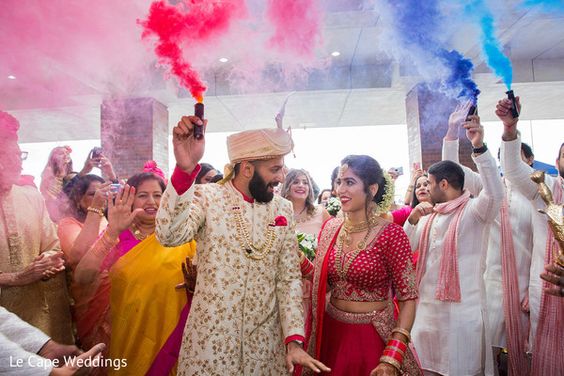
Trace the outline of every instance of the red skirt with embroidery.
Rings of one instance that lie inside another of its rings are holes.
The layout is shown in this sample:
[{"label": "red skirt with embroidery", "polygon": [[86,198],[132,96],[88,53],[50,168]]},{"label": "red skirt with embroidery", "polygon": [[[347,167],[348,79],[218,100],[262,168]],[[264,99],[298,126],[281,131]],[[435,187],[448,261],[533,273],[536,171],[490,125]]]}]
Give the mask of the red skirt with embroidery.
[{"label": "red skirt with embroidery", "polygon": [[[333,376],[350,375],[367,376],[378,366],[380,358],[383,352],[385,345],[372,323],[354,323],[349,320],[344,321],[339,315],[337,309],[332,307],[330,303],[324,315],[323,324],[323,335],[319,360],[333,370],[328,374]],[[353,314],[345,314],[348,316],[357,316]],[[363,313],[358,316],[364,316]]]}]

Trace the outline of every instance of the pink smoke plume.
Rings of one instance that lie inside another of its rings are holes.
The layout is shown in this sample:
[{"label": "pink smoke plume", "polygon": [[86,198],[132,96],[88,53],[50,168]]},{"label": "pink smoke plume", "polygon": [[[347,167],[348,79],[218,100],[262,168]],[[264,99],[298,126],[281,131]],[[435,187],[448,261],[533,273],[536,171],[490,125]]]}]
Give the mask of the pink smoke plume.
[{"label": "pink smoke plume", "polygon": [[7,140],[17,140],[18,136],[17,135],[18,130],[20,126],[16,118],[6,112],[0,110],[0,140],[6,141]]},{"label": "pink smoke plume", "polygon": [[0,69],[1,78],[11,74],[17,78],[7,84],[6,93],[1,104],[4,108],[42,108],[80,103],[76,96],[116,94],[126,94],[139,91],[148,87],[152,56],[143,43],[139,40],[139,28],[135,22],[146,8],[146,0],[132,0],[125,2],[110,0],[100,0],[87,2],[62,0],[38,1],[2,0],[0,6]]},{"label": "pink smoke plume", "polygon": [[169,66],[170,72],[177,77],[181,85],[189,90],[193,97],[200,101],[206,88],[199,74],[186,56],[192,54],[197,54],[199,48],[211,47],[209,43],[229,31],[230,26],[234,20],[243,18],[247,15],[247,11],[244,0],[223,0],[219,1],[201,0],[187,0],[175,6],[170,5],[164,0],[152,2],[147,19],[139,22],[144,27],[143,38],[154,36],[159,37],[155,47],[155,52],[162,64]]},{"label": "pink smoke plume", "polygon": [[274,27],[274,33],[269,41],[270,46],[276,47],[283,51],[288,51],[304,57],[313,57],[314,50],[320,38],[321,10],[317,0],[268,0],[267,19],[271,22]]}]

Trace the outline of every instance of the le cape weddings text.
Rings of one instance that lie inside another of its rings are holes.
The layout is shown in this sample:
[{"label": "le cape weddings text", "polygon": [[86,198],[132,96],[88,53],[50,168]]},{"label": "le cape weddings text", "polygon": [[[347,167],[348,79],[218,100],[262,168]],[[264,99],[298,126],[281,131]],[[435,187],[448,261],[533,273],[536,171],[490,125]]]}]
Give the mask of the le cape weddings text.
[{"label": "le cape weddings text", "polygon": [[48,359],[40,357],[30,357],[26,359],[10,356],[9,365],[12,368],[35,368],[46,369],[57,368],[66,365],[74,365],[80,368],[111,368],[118,371],[122,368],[127,367],[127,359],[113,359],[100,357],[94,358],[87,358],[83,359],[72,356],[66,356],[61,359]]}]

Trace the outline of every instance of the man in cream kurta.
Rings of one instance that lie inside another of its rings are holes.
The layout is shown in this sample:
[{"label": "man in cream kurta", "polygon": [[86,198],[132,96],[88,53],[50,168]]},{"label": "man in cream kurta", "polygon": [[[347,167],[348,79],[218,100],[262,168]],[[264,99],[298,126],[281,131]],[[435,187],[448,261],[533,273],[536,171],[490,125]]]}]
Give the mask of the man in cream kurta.
[{"label": "man in cream kurta", "polygon": [[[499,214],[492,225],[489,236],[484,277],[486,295],[485,299],[485,334],[486,354],[485,375],[491,375],[496,374],[497,362],[494,361],[492,348],[507,348],[507,337],[504,313],[504,293],[502,283],[502,268],[501,219]],[[531,252],[533,247],[532,218],[532,208],[529,202],[524,196],[514,189],[511,183],[504,178],[505,195],[508,203],[508,216],[510,221],[512,233],[520,302],[525,306],[528,299],[530,265],[531,265]],[[460,121],[460,115],[466,117],[467,109],[463,107],[462,111],[454,112],[449,119],[449,129],[443,141],[442,160],[450,160],[459,163],[459,151],[458,132]],[[483,188],[481,176],[465,166],[461,166],[465,174],[465,181],[464,185],[474,196],[478,196]],[[524,309],[520,312],[524,328],[529,328],[529,316]]]},{"label": "man in cream kurta", "polygon": [[[184,117],[173,132],[177,167],[163,196],[157,218],[156,236],[164,246],[176,246],[195,239],[197,243],[197,278],[195,292],[183,339],[178,370],[180,375],[283,375],[296,364],[319,367],[320,363],[309,357],[297,343],[303,343],[304,333],[301,281],[292,203],[272,194],[272,188],[283,179],[283,156],[291,150],[292,142],[288,134],[281,129],[246,131],[228,137],[228,150],[231,163],[227,167],[223,184],[193,185],[199,169],[197,163],[203,154],[203,140],[199,141],[192,136],[192,128],[201,121],[193,117]],[[287,357],[285,344],[289,347]],[[252,186],[261,188],[253,191]]]},{"label": "man in cream kurta", "polygon": [[49,217],[42,196],[35,187],[28,185],[21,186],[16,184],[20,179],[21,169],[21,152],[17,143],[17,131],[19,124],[16,119],[6,113],[0,112],[0,305],[16,314],[22,319],[43,331],[58,342],[69,344],[73,343],[69,298],[65,279],[63,262],[55,227]]},{"label": "man in cream kurta", "polygon": [[[446,234],[454,214],[438,214],[430,228],[425,270],[419,285],[419,298],[417,313],[412,331],[413,342],[424,370],[443,375],[461,376],[478,375],[483,373],[484,320],[483,315],[484,289],[483,274],[489,228],[497,215],[503,198],[503,188],[494,159],[487,149],[480,154],[473,154],[473,159],[477,166],[483,182],[483,188],[478,197],[470,199],[463,210],[456,235],[457,249],[457,260],[460,282],[460,302],[451,302],[441,301],[436,298],[436,291],[442,252]],[[416,226],[406,221],[404,228],[409,236],[413,251],[418,249],[421,235],[429,216],[421,216]],[[476,139],[472,142],[475,148],[479,148],[483,138],[483,133],[480,140]],[[475,132],[484,132],[479,123],[474,125]]]}]

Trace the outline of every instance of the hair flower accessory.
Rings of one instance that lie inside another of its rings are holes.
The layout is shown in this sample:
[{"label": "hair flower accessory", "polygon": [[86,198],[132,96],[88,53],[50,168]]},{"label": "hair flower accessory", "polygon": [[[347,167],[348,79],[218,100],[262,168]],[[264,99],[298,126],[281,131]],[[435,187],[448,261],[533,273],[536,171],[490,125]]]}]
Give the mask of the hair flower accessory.
[{"label": "hair flower accessory", "polygon": [[156,161],[152,160],[148,160],[145,164],[143,168],[143,172],[148,172],[152,173],[158,177],[162,179],[167,183],[167,180],[165,176],[163,171],[158,167]]},{"label": "hair flower accessory", "polygon": [[287,219],[283,215],[279,215],[274,219],[274,223],[270,225],[273,226],[277,227],[279,226],[283,227],[288,225],[288,223]]}]

